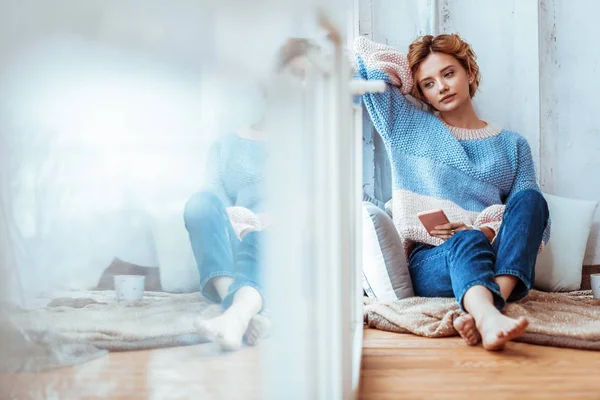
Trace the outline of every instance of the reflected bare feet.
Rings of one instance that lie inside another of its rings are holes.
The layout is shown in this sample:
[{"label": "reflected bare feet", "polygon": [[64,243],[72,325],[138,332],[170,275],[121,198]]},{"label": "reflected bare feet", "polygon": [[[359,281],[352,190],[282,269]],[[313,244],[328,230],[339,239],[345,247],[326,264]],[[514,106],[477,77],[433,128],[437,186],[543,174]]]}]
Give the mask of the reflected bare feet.
[{"label": "reflected bare feet", "polygon": [[228,351],[234,351],[239,350],[242,346],[242,341],[244,334],[248,328],[248,323],[246,319],[234,313],[227,313],[218,317],[207,320],[199,320],[195,322],[200,335],[212,341],[219,343],[222,349]]},{"label": "reflected bare feet", "polygon": [[259,314],[252,318],[245,334],[245,339],[246,343],[250,346],[256,346],[260,340],[265,338],[269,335],[271,327],[271,322],[268,318],[263,315]]}]

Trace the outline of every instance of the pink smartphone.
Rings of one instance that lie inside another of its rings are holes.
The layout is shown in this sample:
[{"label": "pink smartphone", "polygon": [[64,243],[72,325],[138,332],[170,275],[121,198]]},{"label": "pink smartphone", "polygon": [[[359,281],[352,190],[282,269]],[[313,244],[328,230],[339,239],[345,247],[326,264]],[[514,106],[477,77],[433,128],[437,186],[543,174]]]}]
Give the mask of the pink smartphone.
[{"label": "pink smartphone", "polygon": [[439,209],[432,210],[423,212],[417,214],[417,216],[429,234],[433,230],[438,226],[449,223],[450,222],[443,210]]}]

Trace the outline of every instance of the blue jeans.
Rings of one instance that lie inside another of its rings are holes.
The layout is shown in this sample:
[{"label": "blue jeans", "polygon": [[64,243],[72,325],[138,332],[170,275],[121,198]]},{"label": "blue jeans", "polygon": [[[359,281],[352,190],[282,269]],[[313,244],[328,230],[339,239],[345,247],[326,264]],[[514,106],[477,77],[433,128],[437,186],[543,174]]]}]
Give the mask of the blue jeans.
[{"label": "blue jeans", "polygon": [[233,282],[229,288],[227,296],[222,300],[223,307],[228,308],[231,304],[236,291],[245,286],[254,287],[264,297],[262,288],[260,284],[259,262],[263,232],[250,232],[240,241],[236,235],[222,201],[214,194],[207,192],[199,192],[192,196],[186,204],[184,214],[185,226],[189,233],[192,248],[200,275],[200,290],[203,296],[213,302],[217,303],[221,302],[220,296],[210,281],[212,278],[224,276],[234,278]]},{"label": "blue jeans", "polygon": [[[505,209],[501,227],[492,245],[483,233],[477,230],[469,230],[459,231],[443,244],[437,247],[420,243],[411,253],[409,259],[409,269],[416,296],[428,297],[455,297],[464,311],[463,298],[467,290],[476,285],[483,285],[493,294],[495,307],[502,309],[507,302],[518,301],[526,296],[533,285],[535,278],[535,265],[539,249],[549,216],[547,204],[540,192],[533,190],[524,190],[512,196]],[[505,300],[502,296],[498,284],[494,282],[494,278],[500,275],[511,275],[518,278],[518,283],[509,298]]]}]

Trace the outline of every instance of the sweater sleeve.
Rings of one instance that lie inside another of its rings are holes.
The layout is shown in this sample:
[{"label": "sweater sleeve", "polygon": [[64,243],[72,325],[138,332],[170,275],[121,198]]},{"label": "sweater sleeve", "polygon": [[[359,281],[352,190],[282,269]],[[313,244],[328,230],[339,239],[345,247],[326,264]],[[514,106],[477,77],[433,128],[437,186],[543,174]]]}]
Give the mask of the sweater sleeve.
[{"label": "sweater sleeve", "polygon": [[390,46],[376,43],[362,36],[355,38],[354,47],[356,62],[355,66],[356,70],[355,78],[366,80],[381,80],[387,83],[387,89],[382,93],[366,93],[361,97],[378,132],[384,139],[408,129],[416,129],[421,126],[424,118],[434,118],[432,115],[420,110],[404,97],[411,92],[414,83],[406,55],[400,53]]},{"label": "sweater sleeve", "polygon": [[220,173],[220,167],[219,169],[221,154],[221,149],[222,143],[218,140],[212,144],[209,150],[205,173],[205,182],[202,188],[203,191],[209,192],[217,196],[223,203],[224,207],[229,207],[233,206],[232,200],[227,193],[223,182],[223,178]]},{"label": "sweater sleeve", "polygon": [[496,235],[499,231],[502,221],[505,205],[493,205],[483,210],[478,216],[474,224],[476,226],[480,228],[486,227],[492,229]]},{"label": "sweater sleeve", "polygon": [[[509,202],[514,195],[523,190],[531,189],[542,193],[537,183],[534,165],[530,147],[525,138],[520,138],[517,145],[516,164],[516,172],[514,181],[511,189],[505,201],[505,204]],[[497,235],[501,226],[505,205],[492,205],[481,212],[475,222],[475,225],[479,227],[488,227],[494,230]],[[549,218],[544,232],[540,250],[548,243],[551,231],[551,222]]]}]

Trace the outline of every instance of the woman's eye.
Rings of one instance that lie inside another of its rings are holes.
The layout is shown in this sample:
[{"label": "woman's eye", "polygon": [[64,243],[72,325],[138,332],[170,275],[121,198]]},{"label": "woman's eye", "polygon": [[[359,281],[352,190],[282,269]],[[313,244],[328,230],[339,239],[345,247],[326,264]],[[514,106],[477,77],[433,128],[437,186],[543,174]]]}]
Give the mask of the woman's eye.
[{"label": "woman's eye", "polygon": [[431,88],[433,86],[433,82],[428,82],[423,86],[426,88]]},{"label": "woman's eye", "polygon": [[453,71],[450,71],[446,73],[445,76],[447,78],[451,77],[453,75]]}]

